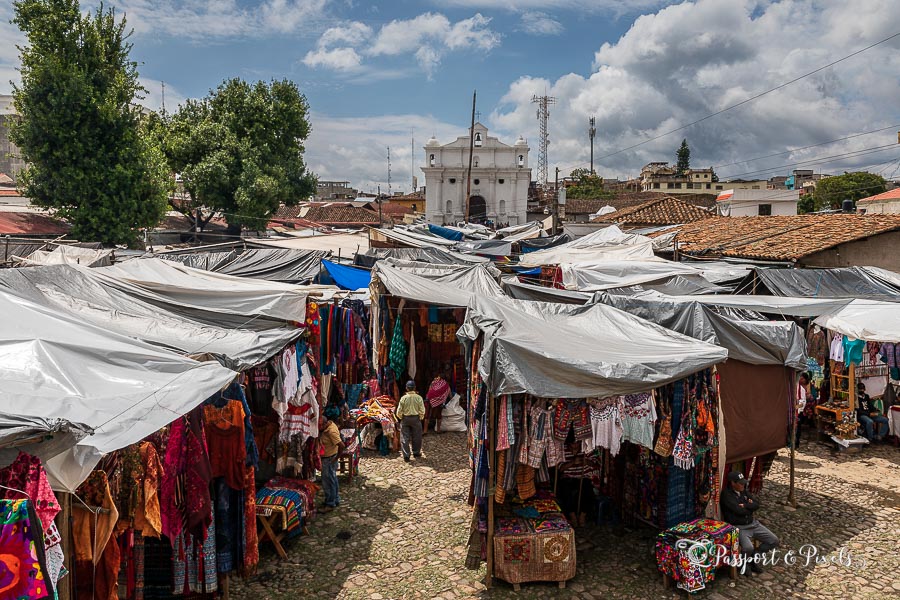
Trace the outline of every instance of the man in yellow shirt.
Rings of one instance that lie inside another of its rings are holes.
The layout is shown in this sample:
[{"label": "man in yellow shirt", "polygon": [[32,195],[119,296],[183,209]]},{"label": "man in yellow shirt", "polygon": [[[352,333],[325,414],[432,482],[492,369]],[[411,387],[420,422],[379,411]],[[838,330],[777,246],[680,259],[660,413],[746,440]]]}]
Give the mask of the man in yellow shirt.
[{"label": "man in yellow shirt", "polygon": [[339,487],[337,473],[338,454],[344,447],[338,428],[334,421],[322,415],[319,420],[320,433],[319,438],[324,450],[321,460],[322,466],[322,484],[326,502],[320,512],[329,512],[340,504]]},{"label": "man in yellow shirt", "polygon": [[410,446],[412,444],[412,455],[417,458],[422,458],[421,454],[423,430],[423,420],[425,416],[425,410],[423,398],[415,390],[415,382],[411,380],[406,383],[407,392],[400,400],[395,413],[401,424],[401,448],[404,460],[409,463],[411,451]]}]

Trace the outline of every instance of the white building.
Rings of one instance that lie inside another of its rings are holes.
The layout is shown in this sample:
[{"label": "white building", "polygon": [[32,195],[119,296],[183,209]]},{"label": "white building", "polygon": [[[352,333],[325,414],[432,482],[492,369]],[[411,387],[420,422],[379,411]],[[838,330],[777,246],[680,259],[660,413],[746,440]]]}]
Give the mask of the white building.
[{"label": "white building", "polygon": [[719,215],[735,217],[747,216],[796,215],[799,196],[799,190],[783,190],[727,189],[718,194],[716,204]]},{"label": "white building", "polygon": [[[522,136],[511,146],[501,142],[495,137],[488,136],[488,129],[480,123],[474,125],[474,150],[472,155],[471,196],[469,211],[469,222],[492,221],[496,224],[516,225],[526,222],[528,190],[531,179],[531,170],[528,166],[528,146]],[[426,216],[429,223],[450,224],[466,220],[466,179],[469,160],[470,136],[459,136],[455,141],[442,145],[433,137],[425,145],[425,166],[423,170],[426,182]]]}]

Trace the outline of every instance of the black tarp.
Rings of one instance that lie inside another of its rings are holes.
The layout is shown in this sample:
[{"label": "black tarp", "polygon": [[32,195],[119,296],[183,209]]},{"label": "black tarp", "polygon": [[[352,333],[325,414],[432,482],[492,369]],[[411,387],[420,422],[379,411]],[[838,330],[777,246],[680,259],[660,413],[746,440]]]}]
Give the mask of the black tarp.
[{"label": "black tarp", "polygon": [[806,298],[863,298],[886,301],[900,301],[900,289],[881,279],[877,278],[861,267],[825,269],[755,269],[745,277],[737,287],[736,293]]},{"label": "black tarp", "polygon": [[405,261],[421,262],[435,264],[446,264],[467,265],[488,262],[485,258],[451,252],[435,248],[371,248],[364,253],[356,253],[354,260],[354,265],[369,268],[373,267],[378,260],[389,258]]},{"label": "black tarp", "polygon": [[548,248],[570,242],[573,239],[567,234],[564,233],[556,236],[539,238],[535,238],[518,241],[522,254],[536,250]]}]

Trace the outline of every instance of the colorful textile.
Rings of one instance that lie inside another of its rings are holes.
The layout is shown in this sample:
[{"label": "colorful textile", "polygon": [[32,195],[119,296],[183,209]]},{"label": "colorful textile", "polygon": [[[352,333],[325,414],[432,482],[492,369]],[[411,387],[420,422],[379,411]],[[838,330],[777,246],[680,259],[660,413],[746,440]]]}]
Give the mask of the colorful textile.
[{"label": "colorful textile", "polygon": [[202,421],[201,411],[195,410],[176,420],[172,424],[166,451],[160,493],[162,533],[171,540],[181,534],[185,529],[195,538],[203,539],[212,517],[209,484],[212,478]]},{"label": "colorful textile", "polygon": [[531,581],[565,581],[575,576],[576,568],[574,532],[569,526],[566,530],[522,534],[518,535],[494,536],[494,576],[514,584]]},{"label": "colorful textile", "polygon": [[304,498],[299,491],[285,488],[262,487],[256,494],[256,514],[267,516],[273,514],[273,507],[278,507],[282,510],[275,511],[282,515],[281,528],[286,534],[286,538],[294,537],[302,532],[302,514],[304,503]]},{"label": "colorful textile", "polygon": [[[56,516],[60,512],[60,507],[56,497],[49,484],[40,458],[20,452],[14,461],[7,467],[0,469],[0,483],[8,487],[24,491],[32,502],[34,510],[41,522],[42,527],[45,531],[52,525]],[[11,490],[0,488],[0,499],[8,499],[15,500],[22,499],[20,494]]]},{"label": "colorful textile", "polygon": [[526,520],[521,517],[498,517],[495,529],[495,534],[498,535],[520,534],[530,532],[531,530]]},{"label": "colorful textile", "polygon": [[592,433],[587,404],[584,400],[560,399],[556,406],[553,423],[553,434],[555,438],[564,442],[570,429],[574,427],[574,435],[576,440],[580,441],[591,437]]},{"label": "colorful textile", "polygon": [[560,507],[556,500],[548,498],[543,499],[537,498],[528,503],[540,513],[553,513],[560,512]]},{"label": "colorful textile", "polygon": [[432,381],[426,394],[426,400],[429,405],[433,407],[438,407],[444,404],[450,395],[451,389],[449,383],[441,377],[435,377],[433,381]]},{"label": "colorful textile", "polygon": [[394,372],[399,377],[406,371],[407,365],[407,358],[408,350],[407,343],[403,336],[403,328],[401,314],[398,310],[398,315],[395,324],[391,340],[389,356],[390,365]]},{"label": "colorful textile", "polygon": [[692,408],[686,394],[683,394],[684,401],[681,426],[677,435],[673,451],[673,457],[675,466],[687,470],[693,468],[694,458],[694,433],[692,417]]},{"label": "colorful textile", "polygon": [[188,534],[181,534],[172,543],[172,555],[173,593],[178,596],[186,593],[203,594],[214,593],[218,587],[216,544],[216,522],[211,521],[202,543]]},{"label": "colorful textile", "polygon": [[531,559],[531,549],[532,545],[529,540],[513,539],[503,540],[503,557],[505,561],[513,563],[529,562]]},{"label": "colorful textile", "polygon": [[207,437],[209,459],[213,478],[223,477],[230,488],[240,490],[244,485],[244,470],[247,453],[244,422],[245,414],[241,402],[236,400],[229,400],[221,408],[211,404],[203,405],[205,429]]},{"label": "colorful textile", "polygon": [[561,513],[548,513],[530,521],[530,525],[536,533],[541,533],[551,531],[566,531],[572,527]]},{"label": "colorful textile", "polygon": [[698,519],[690,522],[681,523],[659,534],[656,544],[656,556],[659,571],[674,579],[678,587],[692,593],[703,589],[715,578],[715,569],[728,561],[735,565],[740,553],[739,536],[738,529],[729,524],[708,519]]},{"label": "colorful textile", "polygon": [[11,600],[33,600],[53,597],[53,593],[46,576],[46,564],[42,564],[43,550],[43,536],[39,522],[28,500],[0,500],[0,598]]}]

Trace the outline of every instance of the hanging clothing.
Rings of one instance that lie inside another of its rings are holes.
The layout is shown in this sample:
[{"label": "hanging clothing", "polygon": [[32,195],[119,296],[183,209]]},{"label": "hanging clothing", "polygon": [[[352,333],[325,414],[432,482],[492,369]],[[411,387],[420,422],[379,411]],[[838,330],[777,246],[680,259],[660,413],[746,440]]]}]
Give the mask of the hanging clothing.
[{"label": "hanging clothing", "polygon": [[560,399],[557,404],[553,424],[553,433],[555,438],[559,440],[565,440],[570,428],[574,428],[575,441],[580,441],[592,437],[592,431],[587,403],[583,400]]},{"label": "hanging clothing", "polygon": [[842,342],[844,362],[846,367],[852,364],[859,365],[862,361],[863,353],[866,343],[864,340],[853,339],[846,336],[843,336]]},{"label": "hanging clothing", "polygon": [[244,470],[246,455],[244,427],[244,412],[240,403],[236,401],[228,401],[223,408],[218,408],[213,405],[205,405],[203,408],[212,478],[223,477],[229,488],[241,490],[244,486]]},{"label": "hanging clothing", "polygon": [[142,537],[151,537],[158,538],[162,531],[161,512],[159,494],[159,488],[163,470],[156,447],[151,442],[142,442],[139,447],[143,470],[142,492],[143,502],[138,505],[134,517],[134,527]]},{"label": "hanging clothing", "polygon": [[843,336],[836,334],[832,339],[830,346],[830,359],[837,362],[844,363],[844,357]]},{"label": "hanging clothing", "polygon": [[824,365],[829,353],[829,350],[825,331],[818,326],[814,325],[810,327],[807,337],[807,353],[809,357],[815,359],[818,364]]},{"label": "hanging clothing", "polygon": [[417,372],[416,355],[415,326],[410,326],[410,335],[409,350],[407,360],[407,371],[410,378],[414,380]]},{"label": "hanging clothing", "polygon": [[595,406],[591,406],[590,413],[593,442],[594,446],[609,449],[611,456],[616,456],[620,450],[623,433],[619,407],[620,401],[618,397],[610,397],[599,401]]},{"label": "hanging clothing", "polygon": [[0,598],[16,600],[37,600],[54,597],[54,589],[47,575],[47,567],[43,552],[44,548],[43,533],[31,501],[27,500],[0,500]]},{"label": "hanging clothing", "polygon": [[[449,397],[451,392],[450,384],[442,377],[439,376],[434,378],[430,385],[426,394],[426,401],[430,406],[435,408],[443,405]],[[504,401],[501,398],[501,403]]]},{"label": "hanging clothing", "polygon": [[[689,399],[686,393],[683,394],[682,418],[681,425],[678,432],[673,450],[674,465],[686,470],[692,469],[694,462],[694,436],[692,407]],[[678,387],[682,387],[679,382]]]},{"label": "hanging clothing", "polygon": [[403,336],[402,314],[399,310],[395,324],[391,340],[389,357],[390,361],[390,365],[397,377],[401,377],[407,367],[407,344]]},{"label": "hanging clothing", "polygon": [[212,479],[212,471],[208,455],[201,410],[194,410],[173,422],[167,446],[160,492],[162,533],[171,540],[185,530],[196,538],[202,539],[212,517],[209,484]]},{"label": "hanging clothing", "polygon": [[623,430],[623,440],[628,441],[652,449],[653,445],[655,426],[657,416],[653,396],[649,393],[641,393],[639,394],[628,394],[623,397],[621,418]]},{"label": "hanging clothing", "polygon": [[118,600],[118,575],[120,563],[120,553],[118,543],[113,534],[118,520],[119,514],[111,493],[106,473],[102,471],[93,471],[86,481],[76,491],[76,495],[90,507],[99,507],[105,510],[96,514],[87,510],[73,510],[72,534],[74,538],[76,582],[79,597],[90,597],[99,600]]}]

